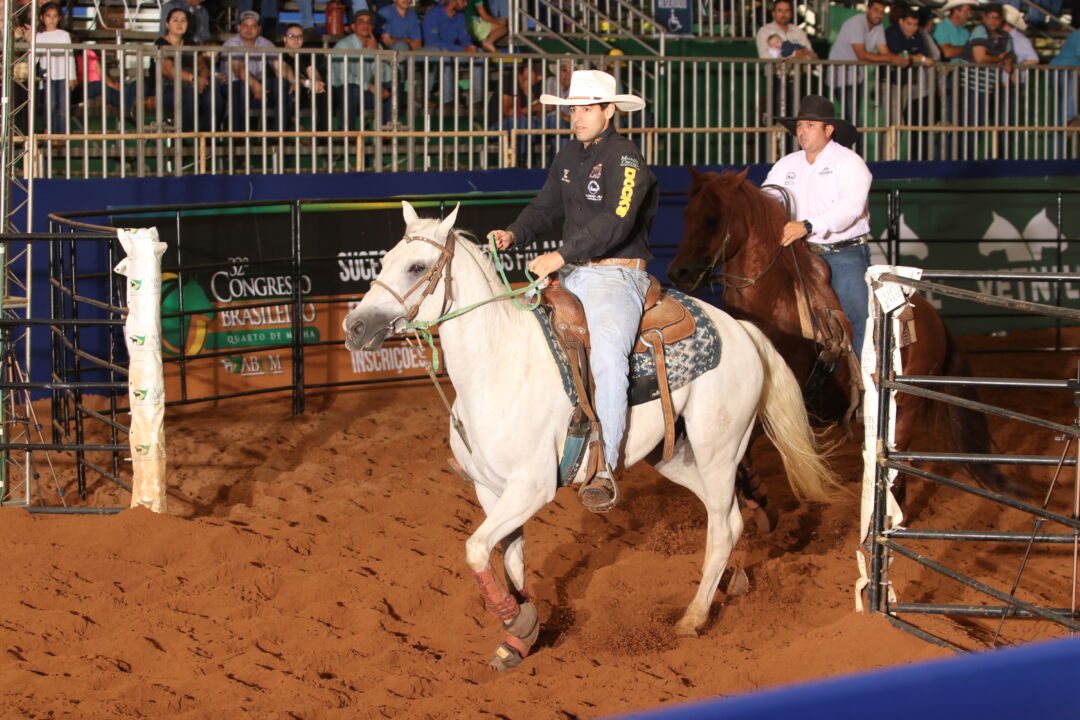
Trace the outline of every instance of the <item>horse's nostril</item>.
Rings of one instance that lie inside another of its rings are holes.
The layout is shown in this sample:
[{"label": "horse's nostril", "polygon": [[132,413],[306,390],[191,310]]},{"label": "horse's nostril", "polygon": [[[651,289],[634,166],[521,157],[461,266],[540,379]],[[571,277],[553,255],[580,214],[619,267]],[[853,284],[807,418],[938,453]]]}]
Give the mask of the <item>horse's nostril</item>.
[{"label": "horse's nostril", "polygon": [[345,336],[347,346],[351,349],[359,349],[359,341],[362,340],[365,323],[361,320],[354,322],[351,326],[347,326]]}]

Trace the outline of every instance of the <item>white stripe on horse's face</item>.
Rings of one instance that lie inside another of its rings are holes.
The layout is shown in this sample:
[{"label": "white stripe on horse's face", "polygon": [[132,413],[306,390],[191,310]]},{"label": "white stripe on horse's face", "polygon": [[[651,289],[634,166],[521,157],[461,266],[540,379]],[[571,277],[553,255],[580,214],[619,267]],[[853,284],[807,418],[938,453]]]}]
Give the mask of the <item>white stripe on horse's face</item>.
[{"label": "white stripe on horse's face", "polygon": [[[407,330],[407,316],[419,302],[415,320],[434,320],[442,305],[443,297],[440,287],[446,276],[440,273],[437,277],[429,277],[431,269],[443,256],[442,250],[457,218],[458,207],[444,219],[419,218],[410,204],[403,201],[403,213],[406,223],[406,235],[383,257],[379,274],[362,300],[346,317],[343,322],[346,338],[346,345],[350,350],[377,349],[388,334],[401,334]],[[421,302],[429,280],[437,285]]]}]

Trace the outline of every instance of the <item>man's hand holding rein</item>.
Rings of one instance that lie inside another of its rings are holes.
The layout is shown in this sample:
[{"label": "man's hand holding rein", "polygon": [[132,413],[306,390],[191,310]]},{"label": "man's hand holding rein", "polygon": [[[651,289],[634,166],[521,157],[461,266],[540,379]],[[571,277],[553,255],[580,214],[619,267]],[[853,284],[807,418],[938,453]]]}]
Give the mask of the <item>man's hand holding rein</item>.
[{"label": "man's hand holding rein", "polygon": [[493,240],[497,249],[500,250],[506,250],[514,243],[515,239],[514,234],[507,230],[498,229],[490,231],[487,236],[489,240]]},{"label": "man's hand holding rein", "polygon": [[528,263],[528,269],[539,278],[544,278],[548,275],[559,270],[566,263],[563,257],[558,251],[543,254],[538,256]]}]

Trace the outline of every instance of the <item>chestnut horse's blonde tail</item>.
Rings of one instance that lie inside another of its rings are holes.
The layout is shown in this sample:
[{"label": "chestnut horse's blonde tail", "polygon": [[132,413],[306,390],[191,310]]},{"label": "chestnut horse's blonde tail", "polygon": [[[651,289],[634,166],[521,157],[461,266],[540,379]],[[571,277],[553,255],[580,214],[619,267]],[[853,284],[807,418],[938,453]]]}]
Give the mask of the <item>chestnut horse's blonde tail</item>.
[{"label": "chestnut horse's blonde tail", "polygon": [[758,414],[767,435],[780,452],[789,483],[796,497],[801,500],[824,502],[832,501],[844,494],[839,478],[826,461],[827,452],[822,449],[808,418],[801,389],[791,370],[772,344],[756,326],[747,321],[740,321],[757,348],[765,374],[765,381],[758,409]]}]

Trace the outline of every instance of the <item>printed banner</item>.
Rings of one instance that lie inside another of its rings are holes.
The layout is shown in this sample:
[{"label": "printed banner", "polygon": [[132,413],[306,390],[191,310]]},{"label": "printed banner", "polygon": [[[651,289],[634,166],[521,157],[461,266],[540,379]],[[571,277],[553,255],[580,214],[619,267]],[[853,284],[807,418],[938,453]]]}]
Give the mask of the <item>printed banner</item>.
[{"label": "printed banner", "polygon": [[[379,272],[383,255],[399,241],[405,229],[399,203],[305,205],[299,217],[300,257],[299,273],[291,264],[292,240],[290,206],[285,205],[186,215],[181,218],[178,244],[175,217],[162,218],[158,229],[170,248],[163,262],[161,345],[165,359],[166,398],[172,400],[293,386],[294,350],[289,346],[296,331],[303,336],[303,377],[305,384],[384,380],[425,377],[426,351],[393,338],[376,352],[350,352],[345,349],[342,322]],[[462,207],[458,224],[481,238],[488,230],[509,225],[524,203],[478,203]],[[532,256],[557,248],[555,237],[544,237],[532,247],[499,254],[509,280],[517,285],[526,281],[524,270]],[[438,216],[438,204],[416,204],[421,216]],[[298,285],[302,299],[298,307],[292,294]],[[180,349],[185,354],[181,381]],[[168,317],[182,312],[193,312],[185,317]]]},{"label": "printed banner", "polygon": [[[1038,196],[989,189],[981,194],[919,194],[917,190],[903,191],[899,231],[899,264],[933,270],[984,270],[1076,273],[1080,268],[1080,208],[1067,203],[1059,219],[1053,195]],[[1052,326],[1056,320],[1019,315],[962,300],[928,294],[928,299],[947,316],[955,333],[981,333]],[[1080,308],[1080,282],[1042,282],[984,279],[967,281],[942,281],[947,284],[984,293],[1044,304]],[[871,206],[873,234],[882,241],[871,245],[871,264],[887,264],[886,213],[884,198],[877,197]]]}]

